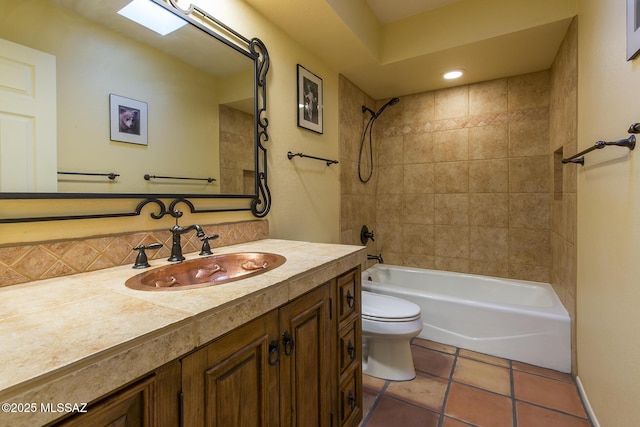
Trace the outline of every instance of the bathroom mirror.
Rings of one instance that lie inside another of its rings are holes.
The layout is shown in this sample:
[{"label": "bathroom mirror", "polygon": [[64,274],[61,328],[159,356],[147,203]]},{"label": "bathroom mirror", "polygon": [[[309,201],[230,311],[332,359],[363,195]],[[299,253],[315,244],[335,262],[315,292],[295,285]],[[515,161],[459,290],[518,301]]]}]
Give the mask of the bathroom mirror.
[{"label": "bathroom mirror", "polygon": [[[228,210],[250,210],[258,217],[266,216],[270,207],[270,193],[267,185],[266,150],[261,143],[268,139],[266,112],[266,75],[269,65],[267,50],[260,40],[246,38],[198,7],[173,0],[147,0],[155,7],[187,24],[164,37],[117,13],[131,0],[0,0],[0,130],[0,199],[139,199],[133,212],[105,213],[97,209],[79,216],[71,212],[44,218],[30,212],[10,215],[0,210],[0,223],[136,215],[149,202],[161,211],[151,214],[155,219],[172,213],[177,203],[185,203],[193,213]],[[199,199],[221,199],[233,208],[197,208]],[[24,107],[24,98],[36,105]]]}]

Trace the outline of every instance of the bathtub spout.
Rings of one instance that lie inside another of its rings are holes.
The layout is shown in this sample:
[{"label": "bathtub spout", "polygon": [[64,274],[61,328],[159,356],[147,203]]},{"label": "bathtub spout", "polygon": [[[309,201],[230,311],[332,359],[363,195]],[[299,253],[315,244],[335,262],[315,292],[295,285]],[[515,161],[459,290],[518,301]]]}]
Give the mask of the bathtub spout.
[{"label": "bathtub spout", "polygon": [[377,263],[384,264],[383,259],[381,254],[377,255],[373,255],[367,254],[367,259],[370,260],[376,260],[379,262]]}]

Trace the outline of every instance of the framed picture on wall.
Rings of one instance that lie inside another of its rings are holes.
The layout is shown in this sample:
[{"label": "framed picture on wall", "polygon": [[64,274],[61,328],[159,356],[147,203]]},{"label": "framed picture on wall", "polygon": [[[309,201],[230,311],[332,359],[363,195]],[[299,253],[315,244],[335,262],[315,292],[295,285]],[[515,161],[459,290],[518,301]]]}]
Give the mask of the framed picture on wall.
[{"label": "framed picture on wall", "polygon": [[627,61],[634,60],[640,51],[640,0],[627,0]]},{"label": "framed picture on wall", "polygon": [[113,94],[110,94],[110,140],[143,145],[148,145],[148,140],[147,136],[148,128],[148,122],[147,103]]},{"label": "framed picture on wall", "polygon": [[298,126],[322,134],[323,132],[323,84],[322,79],[299,64],[297,66],[297,90],[298,112]]}]

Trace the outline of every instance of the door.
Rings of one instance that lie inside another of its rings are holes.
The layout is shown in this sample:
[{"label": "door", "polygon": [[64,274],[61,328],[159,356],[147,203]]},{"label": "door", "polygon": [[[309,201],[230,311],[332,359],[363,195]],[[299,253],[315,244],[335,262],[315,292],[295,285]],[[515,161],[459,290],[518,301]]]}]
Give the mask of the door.
[{"label": "door", "polygon": [[331,387],[332,375],[332,363],[331,336],[333,331],[330,310],[331,285],[328,283],[315,290],[298,298],[280,309],[281,354],[280,359],[280,427],[315,427],[331,425],[331,404],[333,396]]},{"label": "door", "polygon": [[2,39],[0,39],[0,192],[24,192],[28,191],[47,192],[57,192],[56,105],[56,63],[55,56]]}]

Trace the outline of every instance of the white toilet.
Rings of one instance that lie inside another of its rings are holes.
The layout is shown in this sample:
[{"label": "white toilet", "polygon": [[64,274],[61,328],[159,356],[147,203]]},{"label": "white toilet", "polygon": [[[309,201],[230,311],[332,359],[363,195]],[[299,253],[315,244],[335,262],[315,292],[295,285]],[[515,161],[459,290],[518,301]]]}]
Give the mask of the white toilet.
[{"label": "white toilet", "polygon": [[363,373],[383,379],[401,381],[410,380],[416,377],[410,345],[410,341],[421,332],[423,325],[419,306],[412,302],[395,297],[370,292],[362,290],[362,326],[363,348]]}]

